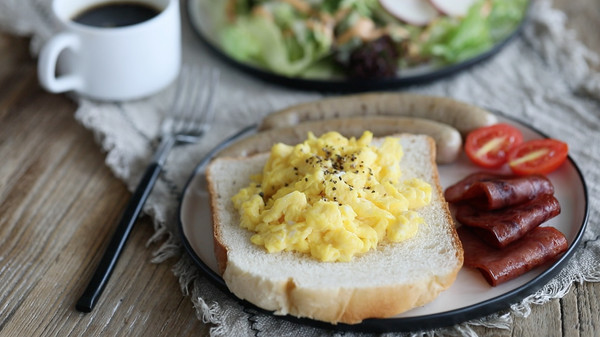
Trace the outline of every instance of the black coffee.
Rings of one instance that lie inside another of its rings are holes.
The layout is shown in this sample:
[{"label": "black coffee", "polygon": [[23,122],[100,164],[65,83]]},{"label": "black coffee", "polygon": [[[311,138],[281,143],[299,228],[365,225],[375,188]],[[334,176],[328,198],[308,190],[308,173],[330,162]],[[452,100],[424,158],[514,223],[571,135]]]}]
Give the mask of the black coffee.
[{"label": "black coffee", "polygon": [[72,20],[78,23],[90,26],[99,27],[110,28],[127,26],[140,23],[150,19],[158,15],[159,10],[146,4],[131,2],[119,2],[115,3],[100,4],[89,8],[76,15]]}]

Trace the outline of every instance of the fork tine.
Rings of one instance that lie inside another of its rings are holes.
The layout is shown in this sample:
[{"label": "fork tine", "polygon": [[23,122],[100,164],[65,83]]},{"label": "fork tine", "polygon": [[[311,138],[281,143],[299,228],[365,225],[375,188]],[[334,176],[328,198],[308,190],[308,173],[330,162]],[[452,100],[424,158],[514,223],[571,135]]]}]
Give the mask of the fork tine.
[{"label": "fork tine", "polygon": [[173,102],[173,105],[170,112],[173,125],[171,125],[171,131],[185,129],[187,119],[190,112],[186,105],[190,100],[189,95],[194,95],[195,91],[194,85],[198,82],[195,80],[197,71],[196,67],[191,67],[187,65],[183,65],[180,73],[180,77],[176,87],[176,96]]},{"label": "fork tine", "polygon": [[176,84],[175,89],[174,96],[171,105],[170,110],[167,111],[164,122],[169,122],[163,124],[163,133],[169,132],[177,127],[178,122],[179,123],[182,106],[185,100],[185,90],[187,79],[187,71],[185,71],[186,65],[183,65],[180,71],[179,77]]},{"label": "fork tine", "polygon": [[[201,88],[203,73],[196,67],[188,67],[190,68],[187,72],[187,76],[189,79],[186,84],[186,96],[181,107],[181,115],[179,116],[180,124],[175,130],[181,132],[190,132],[194,130],[191,126],[193,121],[198,113],[198,109],[195,103],[202,92]],[[199,113],[202,113],[201,109]]]},{"label": "fork tine", "polygon": [[215,94],[219,84],[220,74],[217,69],[212,69],[206,72],[205,72],[203,77],[208,77],[207,81],[203,78],[204,86],[204,90],[202,97],[199,96],[194,104],[200,108],[201,113],[197,115],[195,119],[191,121],[190,126],[203,132],[208,128],[213,121],[215,116],[215,111],[214,107],[215,101]]},{"label": "fork tine", "polygon": [[214,69],[209,72],[209,82],[207,86],[206,98],[204,101],[204,105],[201,107],[204,112],[202,115],[203,117],[199,122],[198,128],[199,127],[205,131],[213,121],[215,117],[215,98],[217,89],[219,86],[220,74],[218,70]]},{"label": "fork tine", "polygon": [[220,78],[220,72],[216,69],[211,70],[211,82],[210,87],[209,98],[206,103],[205,110],[206,111],[204,120],[203,121],[204,125],[209,125],[214,121],[215,113],[215,102],[216,92],[219,86]]},{"label": "fork tine", "polygon": [[[176,91],[172,104],[171,110],[165,119],[170,123],[163,131],[173,134],[179,134],[178,139],[184,139],[188,136],[195,137],[194,134],[202,134],[207,131],[214,118],[215,93],[219,80],[219,72],[215,69],[209,70],[183,64],[178,82],[175,89]],[[188,134],[185,138],[182,134]]]},{"label": "fork tine", "polygon": [[184,64],[180,71],[179,78],[176,84],[175,91],[175,96],[173,99],[170,113],[175,114],[180,113],[182,105],[184,101],[184,91],[187,86],[186,84],[188,81],[189,73],[188,66]]}]

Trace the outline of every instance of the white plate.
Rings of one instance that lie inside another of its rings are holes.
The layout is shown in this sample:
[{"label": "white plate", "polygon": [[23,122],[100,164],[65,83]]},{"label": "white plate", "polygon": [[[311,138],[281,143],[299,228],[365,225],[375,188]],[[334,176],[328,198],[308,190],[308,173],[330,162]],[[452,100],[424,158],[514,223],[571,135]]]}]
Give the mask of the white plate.
[{"label": "white plate", "polygon": [[[331,325],[307,319],[286,318],[308,324],[346,330],[379,332],[386,331],[400,331],[433,328],[450,325],[496,312],[505,308],[539,289],[566,264],[567,260],[572,256],[583,235],[588,220],[588,198],[586,185],[581,172],[571,157],[556,171],[548,175],[555,187],[555,195],[561,205],[561,214],[545,223],[544,226],[553,226],[565,235],[569,243],[569,249],[559,260],[534,269],[515,279],[492,288],[484,279],[478,271],[464,267],[459,273],[455,283],[432,302],[394,317],[385,319],[370,319],[356,325]],[[183,193],[180,209],[180,227],[185,248],[194,260],[207,276],[221,286],[227,291],[224,282],[217,272],[217,265],[213,250],[212,227],[207,191],[205,186],[204,167],[208,159],[204,159],[196,169]],[[480,170],[463,155],[455,163],[439,166],[440,179],[443,189],[471,173]],[[512,124],[522,131],[525,139],[545,138],[542,133],[521,122],[499,116],[500,121]],[[507,168],[498,172],[509,173]],[[244,305],[252,306],[248,301]]]}]

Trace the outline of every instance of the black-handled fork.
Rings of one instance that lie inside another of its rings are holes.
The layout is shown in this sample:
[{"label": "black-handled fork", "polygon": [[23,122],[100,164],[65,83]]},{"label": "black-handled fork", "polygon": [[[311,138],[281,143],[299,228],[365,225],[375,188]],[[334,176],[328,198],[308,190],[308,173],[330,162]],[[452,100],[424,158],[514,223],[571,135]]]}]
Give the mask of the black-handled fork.
[{"label": "black-handled fork", "polygon": [[201,70],[192,67],[182,66],[171,109],[165,117],[161,126],[161,141],[150,164],[146,170],[131,198],[95,272],[83,294],[76,304],[76,309],[82,312],[91,312],[107,284],[132,229],[167,159],[170,150],[177,145],[195,143],[199,141],[208,130],[214,118],[214,98],[219,80],[219,72],[215,70]]}]

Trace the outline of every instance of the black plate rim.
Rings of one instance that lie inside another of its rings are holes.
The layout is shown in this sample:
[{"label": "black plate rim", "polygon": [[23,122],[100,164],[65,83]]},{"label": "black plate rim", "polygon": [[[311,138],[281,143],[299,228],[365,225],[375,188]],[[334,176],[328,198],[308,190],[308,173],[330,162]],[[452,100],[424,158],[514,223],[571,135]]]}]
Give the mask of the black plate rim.
[{"label": "black plate rim", "polygon": [[191,8],[197,0],[188,0],[185,9],[188,22],[197,38],[216,56],[230,65],[261,80],[295,89],[325,92],[344,92],[348,93],[378,90],[386,90],[405,87],[412,85],[428,83],[454,74],[467,69],[490,58],[495,55],[519,35],[528,19],[532,1],[528,1],[523,19],[511,34],[495,44],[492,48],[467,60],[431,71],[423,74],[383,79],[359,79],[353,80],[345,79],[323,80],[292,77],[277,74],[233,59],[208,39],[196,25],[191,13]]},{"label": "black plate rim", "polygon": [[[582,184],[585,202],[585,212],[582,224],[572,244],[564,254],[541,274],[518,288],[491,299],[462,308],[429,315],[401,318],[367,319],[358,324],[339,324],[335,325],[325,322],[304,318],[300,318],[287,315],[283,316],[275,315],[270,311],[260,308],[249,302],[238,298],[228,289],[223,279],[206,264],[195,252],[184,233],[181,212],[186,191],[194,178],[219,151],[248,134],[257,130],[258,125],[251,125],[241,130],[218,145],[201,160],[188,179],[180,196],[178,211],[178,231],[184,247],[189,256],[210,281],[242,305],[248,308],[289,321],[315,327],[331,330],[357,332],[369,332],[374,333],[415,331],[442,328],[489,315],[505,309],[541,288],[553,277],[557,275],[576,252],[583,238],[589,217],[589,198],[587,184],[580,168],[570,155],[566,158],[574,168]],[[487,109],[494,113],[526,127],[534,131],[543,137],[550,138],[547,134],[517,118],[493,109]]]}]

